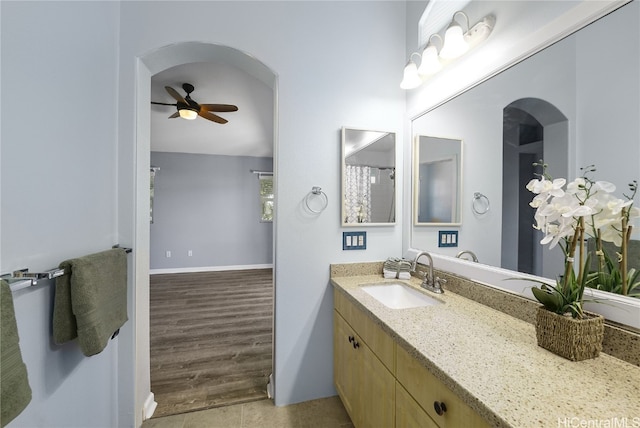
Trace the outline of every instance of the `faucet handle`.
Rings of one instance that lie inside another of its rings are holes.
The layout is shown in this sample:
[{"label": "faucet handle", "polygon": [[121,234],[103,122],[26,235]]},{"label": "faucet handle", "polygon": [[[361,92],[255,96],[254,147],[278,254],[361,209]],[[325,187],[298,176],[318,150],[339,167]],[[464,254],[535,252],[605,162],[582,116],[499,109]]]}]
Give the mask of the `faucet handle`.
[{"label": "faucet handle", "polygon": [[443,285],[447,283],[447,280],[436,276],[434,283],[435,287],[440,288],[442,288],[442,284]]}]

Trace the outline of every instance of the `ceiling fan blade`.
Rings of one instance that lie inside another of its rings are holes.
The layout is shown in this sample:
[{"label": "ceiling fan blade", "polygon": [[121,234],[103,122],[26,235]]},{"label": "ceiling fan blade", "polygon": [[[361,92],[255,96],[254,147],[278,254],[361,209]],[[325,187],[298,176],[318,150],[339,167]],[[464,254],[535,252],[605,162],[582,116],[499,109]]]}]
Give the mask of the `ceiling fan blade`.
[{"label": "ceiling fan blade", "polygon": [[151,101],[151,104],[159,105],[174,106],[174,107],[177,106],[177,103],[172,104],[166,103],[155,102]]},{"label": "ceiling fan blade", "polygon": [[175,111],[177,112],[174,113],[170,116],[169,117],[170,119],[179,117],[179,112]]},{"label": "ceiling fan blade", "polygon": [[165,86],[165,90],[177,101],[185,104],[189,104],[187,102],[176,90],[169,86]]},{"label": "ceiling fan blade", "polygon": [[237,111],[238,107],[234,105],[224,104],[201,104],[201,109],[207,111],[224,112],[228,112]]},{"label": "ceiling fan blade", "polygon": [[229,121],[225,119],[212,113],[205,111],[201,109],[199,113],[198,113],[201,117],[220,124],[224,124],[228,122]]}]

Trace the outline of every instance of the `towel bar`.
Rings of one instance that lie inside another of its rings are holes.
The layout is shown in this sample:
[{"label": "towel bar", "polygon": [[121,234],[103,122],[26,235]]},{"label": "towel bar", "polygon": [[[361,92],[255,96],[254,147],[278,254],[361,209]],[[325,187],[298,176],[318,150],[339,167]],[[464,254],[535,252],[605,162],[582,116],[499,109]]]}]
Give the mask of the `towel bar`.
[{"label": "towel bar", "polygon": [[[48,280],[56,278],[66,274],[65,269],[55,268],[42,272],[29,272],[28,268],[23,269],[17,270],[6,274],[0,275],[0,278],[8,282],[12,288],[13,291],[30,286],[36,285],[39,280],[47,279]],[[123,247],[126,253],[131,253],[133,249]],[[117,244],[111,248],[120,248]]]}]

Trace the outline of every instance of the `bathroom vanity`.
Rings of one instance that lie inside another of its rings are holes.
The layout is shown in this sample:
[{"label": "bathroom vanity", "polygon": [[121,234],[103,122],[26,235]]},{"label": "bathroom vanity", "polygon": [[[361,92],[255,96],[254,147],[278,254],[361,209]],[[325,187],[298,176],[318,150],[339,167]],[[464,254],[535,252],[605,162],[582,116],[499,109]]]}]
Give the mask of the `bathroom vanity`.
[{"label": "bathroom vanity", "polygon": [[378,426],[393,427],[515,427],[582,426],[575,423],[615,423],[640,424],[640,367],[603,353],[596,359],[574,362],[559,357],[537,346],[534,325],[446,290],[442,295],[430,294],[439,304],[403,309],[391,309],[363,290],[362,285],[401,282],[420,291],[417,277],[408,281],[384,280],[374,264],[331,265],[331,280],[334,290],[334,381],[339,394],[356,427]]}]

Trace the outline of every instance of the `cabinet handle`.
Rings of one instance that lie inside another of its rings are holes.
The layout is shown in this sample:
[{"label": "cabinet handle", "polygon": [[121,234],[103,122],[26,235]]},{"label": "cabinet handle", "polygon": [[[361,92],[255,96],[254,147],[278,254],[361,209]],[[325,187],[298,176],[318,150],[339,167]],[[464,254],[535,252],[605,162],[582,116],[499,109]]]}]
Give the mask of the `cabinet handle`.
[{"label": "cabinet handle", "polygon": [[443,402],[434,401],[434,409],[436,413],[440,416],[442,416],[447,410],[445,403]]},{"label": "cabinet handle", "polygon": [[359,348],[359,344],[358,342],[354,340],[353,345],[354,349],[355,349]]},{"label": "cabinet handle", "polygon": [[353,343],[355,339],[354,336],[350,336],[352,335],[348,336],[348,339],[350,343]]}]

